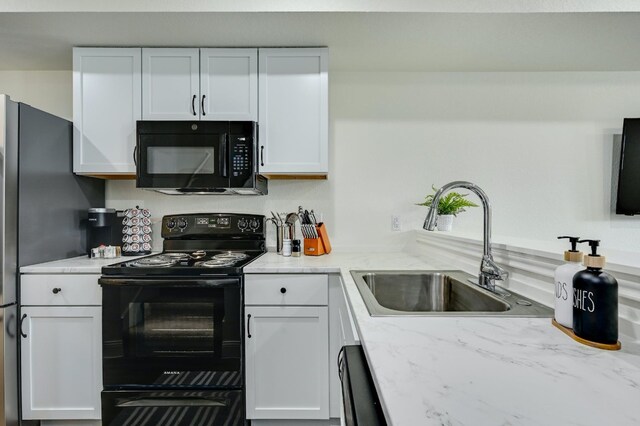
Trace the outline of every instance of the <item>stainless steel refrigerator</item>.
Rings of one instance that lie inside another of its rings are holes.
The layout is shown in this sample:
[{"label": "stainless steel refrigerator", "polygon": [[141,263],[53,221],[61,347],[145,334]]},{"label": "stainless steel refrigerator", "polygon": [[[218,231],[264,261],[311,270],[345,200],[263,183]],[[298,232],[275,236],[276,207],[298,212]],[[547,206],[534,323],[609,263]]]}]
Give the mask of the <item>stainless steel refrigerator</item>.
[{"label": "stainless steel refrigerator", "polygon": [[75,176],[72,172],[72,123],[68,121],[21,103],[13,102],[7,95],[0,95],[0,358],[0,426],[19,424],[18,349],[17,345],[18,327],[19,267],[28,265],[86,254],[84,221],[88,208],[104,206],[104,181],[85,177]]}]

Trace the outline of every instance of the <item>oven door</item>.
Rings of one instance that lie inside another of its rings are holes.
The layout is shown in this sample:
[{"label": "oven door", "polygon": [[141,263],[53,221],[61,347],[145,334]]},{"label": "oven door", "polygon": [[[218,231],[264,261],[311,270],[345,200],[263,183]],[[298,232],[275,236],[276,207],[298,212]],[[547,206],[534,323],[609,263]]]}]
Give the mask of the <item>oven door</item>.
[{"label": "oven door", "polygon": [[[206,131],[187,133],[180,128],[173,131],[165,128],[166,133],[140,133],[140,124],[138,134],[136,150],[136,179],[137,187],[142,188],[170,189],[197,188],[226,188],[230,186],[229,171],[230,162],[228,125],[209,125]],[[188,123],[180,122],[181,127]],[[161,123],[167,125],[171,123]]]},{"label": "oven door", "polygon": [[210,388],[239,389],[243,388],[242,313],[242,289],[240,277],[213,279],[151,279],[101,278],[103,297],[103,380],[105,390],[153,388],[161,389],[189,389]]}]

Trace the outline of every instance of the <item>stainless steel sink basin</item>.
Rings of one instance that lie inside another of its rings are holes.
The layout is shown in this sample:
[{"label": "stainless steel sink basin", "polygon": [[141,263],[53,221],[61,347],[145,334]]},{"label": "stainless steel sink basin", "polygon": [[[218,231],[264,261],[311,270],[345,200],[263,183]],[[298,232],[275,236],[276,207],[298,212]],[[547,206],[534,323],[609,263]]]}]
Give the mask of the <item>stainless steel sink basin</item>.
[{"label": "stainless steel sink basin", "polygon": [[367,307],[371,316],[507,316],[530,317],[552,317],[551,309],[532,300],[516,294],[509,290],[504,290],[499,294],[495,294],[468,281],[478,278],[461,271],[433,270],[435,271],[350,271]]}]

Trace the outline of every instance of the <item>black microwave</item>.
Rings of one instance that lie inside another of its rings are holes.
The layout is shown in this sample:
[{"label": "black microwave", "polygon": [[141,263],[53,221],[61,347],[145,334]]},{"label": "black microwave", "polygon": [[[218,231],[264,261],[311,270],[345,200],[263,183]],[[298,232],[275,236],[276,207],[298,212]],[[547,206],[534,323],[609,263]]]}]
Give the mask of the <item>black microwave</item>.
[{"label": "black microwave", "polygon": [[267,179],[258,174],[256,131],[256,123],[249,121],[138,121],[136,145],[134,156],[136,167],[136,184],[138,188],[150,189],[169,194],[218,194],[263,195],[267,194]]}]

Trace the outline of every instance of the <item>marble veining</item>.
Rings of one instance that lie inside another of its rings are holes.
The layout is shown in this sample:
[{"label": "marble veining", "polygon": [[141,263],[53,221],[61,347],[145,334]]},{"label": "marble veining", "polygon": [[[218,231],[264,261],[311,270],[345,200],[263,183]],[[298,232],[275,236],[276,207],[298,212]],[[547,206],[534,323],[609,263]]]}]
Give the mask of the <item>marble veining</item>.
[{"label": "marble veining", "polygon": [[553,327],[547,318],[451,317],[371,317],[350,274],[351,269],[447,269],[446,265],[430,264],[423,259],[403,253],[334,253],[318,258],[284,258],[273,253],[266,254],[247,267],[246,273],[340,273],[352,311],[361,342],[365,350],[388,423],[398,426],[433,425],[640,425],[640,345],[622,336],[623,350],[616,352],[602,351],[578,344]]}]

